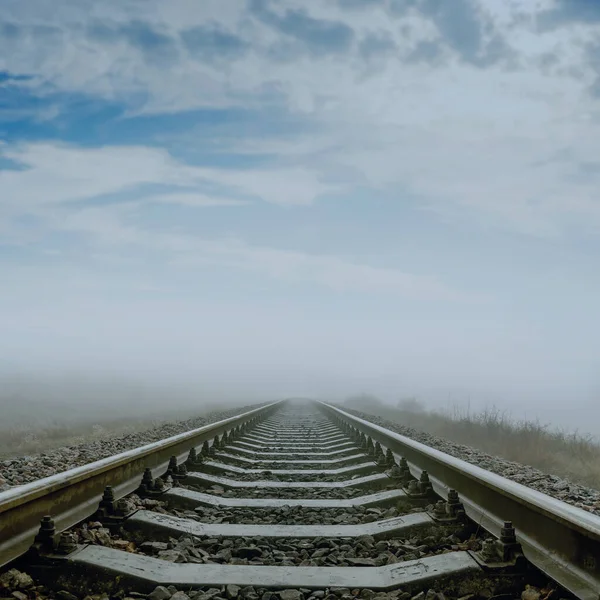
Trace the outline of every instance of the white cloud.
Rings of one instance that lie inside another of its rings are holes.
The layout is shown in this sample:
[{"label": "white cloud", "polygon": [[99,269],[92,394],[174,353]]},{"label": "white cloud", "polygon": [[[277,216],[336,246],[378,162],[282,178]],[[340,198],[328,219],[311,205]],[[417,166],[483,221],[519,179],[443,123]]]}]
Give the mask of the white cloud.
[{"label": "white cloud", "polygon": [[[306,204],[322,193],[339,188],[320,183],[317,176],[307,169],[291,168],[260,170],[219,169],[189,166],[175,160],[164,150],[140,147],[110,147],[83,149],[72,146],[41,143],[2,147],[2,156],[18,163],[22,169],[0,171],[0,187],[4,193],[1,208],[10,224],[10,217],[33,213],[41,220],[40,231],[76,234],[83,237],[85,252],[91,257],[107,253],[118,254],[120,249],[143,260],[148,252],[158,253],[163,262],[183,270],[194,270],[196,265],[212,264],[250,271],[265,276],[294,283],[310,283],[342,291],[349,290],[461,301],[468,300],[467,296],[453,290],[432,278],[406,273],[398,269],[378,267],[339,257],[250,245],[236,238],[205,239],[201,236],[173,232],[162,226],[149,231],[139,224],[146,206],[151,203],[204,207],[235,206],[246,203],[242,197],[258,197],[274,204]],[[160,194],[141,194],[138,187],[143,184],[168,184],[182,187],[183,191]],[[201,191],[189,191],[189,187],[200,186],[207,182],[224,187],[232,193],[228,196],[214,196]],[[117,193],[121,194],[119,203],[89,205],[85,200]]]},{"label": "white cloud", "polygon": [[[320,131],[313,139],[290,136],[287,142],[238,138],[230,151],[277,151],[275,164],[262,169],[235,170],[185,167],[158,150],[138,148],[75,151],[41,147],[15,151],[15,157],[38,170],[36,182],[17,173],[1,174],[10,196],[19,185],[19,202],[60,201],[104,193],[145,182],[196,186],[204,179],[225,187],[224,196],[257,197],[276,204],[309,204],[320,196],[344,191],[364,182],[377,189],[408,190],[437,212],[472,215],[524,233],[559,235],[564,231],[565,217],[584,228],[599,221],[591,185],[571,174],[581,162],[600,154],[600,118],[580,119],[596,110],[585,92],[593,79],[591,70],[579,81],[570,74],[577,67],[585,71],[583,42],[595,34],[593,29],[559,29],[542,35],[534,31],[532,17],[543,7],[532,2],[515,5],[489,0],[480,2],[495,17],[498,29],[518,51],[518,63],[509,70],[499,66],[479,69],[447,59],[439,68],[424,64],[409,64],[401,59],[417,39],[434,39],[438,33],[432,22],[412,14],[405,23],[380,10],[341,10],[336,2],[309,6],[313,17],[333,19],[354,29],[356,40],[346,57],[300,54],[290,61],[273,59],[268,46],[290,40],[245,13],[242,3],[177,1],[172,3],[144,2],[143,20],[172,41],[176,58],[168,67],[156,60],[147,60],[142,49],[122,40],[107,40],[90,33],[95,24],[118,27],[140,19],[140,2],[111,2],[95,8],[91,19],[88,4],[57,3],[54,11],[46,11],[43,6],[9,2],[7,15],[27,32],[11,42],[17,50],[0,53],[0,68],[36,75],[32,88],[41,81],[64,92],[79,92],[127,102],[134,110],[175,112],[187,109],[241,105],[247,108],[262,106],[271,89],[277,99],[283,98],[289,111],[303,113]],[[237,60],[218,64],[195,60],[184,49],[178,36],[185,28],[213,22],[249,43],[249,51]],[[387,33],[399,48],[374,69],[366,71],[358,56],[356,41],[370,33]],[[573,148],[574,158],[542,169],[530,166],[563,148]],[[558,52],[558,67],[545,75],[535,63],[547,52]],[[142,108],[133,101],[141,95],[148,100]],[[514,21],[515,14],[524,12],[529,20]],[[294,0],[285,5],[302,9],[303,4]]]},{"label": "white cloud", "polygon": [[128,203],[140,206],[150,203],[178,205],[182,206],[195,207],[243,206],[250,203],[243,200],[217,197],[199,193],[173,193],[171,194],[163,194],[151,196],[146,196],[141,200]]},{"label": "white cloud", "polygon": [[[276,168],[257,170],[221,169],[190,166],[171,157],[167,151],[157,148],[134,146],[109,146],[97,148],[84,148],[46,143],[33,143],[0,147],[0,156],[15,162],[21,168],[0,170],[0,187],[3,193],[0,210],[13,213],[25,213],[52,205],[84,200],[127,190],[131,191],[142,185],[159,184],[179,187],[182,191],[161,197],[166,202],[202,206],[219,204],[218,197],[209,197],[202,190],[208,185],[217,185],[229,192],[229,197],[219,203],[243,202],[244,197],[252,197],[276,204],[310,204],[320,195],[339,188],[319,182],[319,175],[307,168]],[[158,201],[160,196],[150,195],[149,201]]]},{"label": "white cloud", "polygon": [[383,293],[417,298],[458,302],[480,302],[483,298],[455,290],[432,277],[416,275],[397,269],[370,265],[337,256],[323,255],[248,244],[238,238],[226,237],[205,238],[196,235],[158,230],[148,231],[135,224],[135,214],[132,210],[132,204],[87,208],[71,212],[52,223],[56,230],[88,235],[89,242],[107,251],[118,252],[121,247],[129,258],[137,255],[143,262],[148,252],[156,253],[165,265],[192,274],[197,267],[209,264],[248,271],[277,280],[295,284],[313,284],[335,290],[379,294]]}]

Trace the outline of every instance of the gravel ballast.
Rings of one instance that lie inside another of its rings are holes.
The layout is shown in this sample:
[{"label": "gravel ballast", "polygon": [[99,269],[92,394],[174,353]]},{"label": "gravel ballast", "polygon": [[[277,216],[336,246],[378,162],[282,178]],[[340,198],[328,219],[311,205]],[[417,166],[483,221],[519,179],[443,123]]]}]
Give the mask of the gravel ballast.
[{"label": "gravel ballast", "polygon": [[102,440],[54,449],[47,452],[7,459],[0,462],[0,491],[28,483],[129,450],[151,443],[240,414],[259,407],[261,405],[251,405],[218,412],[213,412],[197,417],[170,423],[165,423],[148,430],[117,436],[108,436]]},{"label": "gravel ballast", "polygon": [[167,506],[161,507],[150,507],[153,511],[199,521],[205,523],[271,524],[294,525],[344,524],[353,525],[391,518],[410,512],[423,512],[425,508],[411,508],[406,511],[404,506],[381,507],[367,508],[361,507],[335,508],[309,508],[288,506],[270,509],[256,509],[199,507],[195,510],[174,509]]},{"label": "gravel ballast", "polygon": [[377,416],[352,409],[341,407],[347,412],[367,421],[385,428],[492,472],[592,513],[600,515],[600,491],[577,484],[558,476],[545,473],[536,468],[488,454],[476,448],[452,442],[447,440]]}]

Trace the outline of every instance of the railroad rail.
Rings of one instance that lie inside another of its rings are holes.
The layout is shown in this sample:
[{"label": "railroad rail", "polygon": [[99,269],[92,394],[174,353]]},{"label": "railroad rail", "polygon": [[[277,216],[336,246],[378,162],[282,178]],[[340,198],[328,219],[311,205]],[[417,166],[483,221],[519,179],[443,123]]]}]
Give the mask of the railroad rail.
[{"label": "railroad rail", "polygon": [[409,598],[420,592],[443,593],[446,599],[480,593],[518,597],[526,584],[541,585],[549,579],[559,585],[564,598],[568,593],[582,600],[600,599],[600,518],[361,419],[329,404],[313,401],[282,401],[131,451],[0,493],[0,566],[21,568],[49,587],[84,596],[104,592],[115,595],[155,594],[158,585],[196,591],[198,598],[255,598],[257,589],[278,590],[280,599],[322,598],[336,590],[337,596],[360,594],[360,590],[394,593],[393,598]]}]

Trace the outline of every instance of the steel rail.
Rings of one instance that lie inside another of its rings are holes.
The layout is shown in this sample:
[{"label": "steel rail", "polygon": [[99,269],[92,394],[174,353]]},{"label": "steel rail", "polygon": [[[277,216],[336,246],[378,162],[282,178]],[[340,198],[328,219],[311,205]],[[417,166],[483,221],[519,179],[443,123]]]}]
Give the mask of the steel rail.
[{"label": "steel rail", "polygon": [[94,513],[104,490],[108,486],[112,486],[116,499],[134,491],[139,487],[143,470],[150,468],[154,478],[163,475],[166,471],[171,456],[176,456],[179,463],[185,460],[190,449],[256,417],[270,414],[283,400],[211,424],[48,477],[0,493],[0,567],[26,552],[33,542],[42,518],[47,515],[51,515],[58,531],[64,530]]},{"label": "steel rail", "polygon": [[457,491],[469,517],[493,535],[498,536],[504,521],[512,521],[525,556],[530,562],[581,600],[600,600],[600,517],[420,443],[367,421],[326,403],[316,401],[323,411],[359,430],[395,453],[406,458],[412,475],[418,478],[424,470],[428,472],[435,493],[445,497],[450,488]]}]

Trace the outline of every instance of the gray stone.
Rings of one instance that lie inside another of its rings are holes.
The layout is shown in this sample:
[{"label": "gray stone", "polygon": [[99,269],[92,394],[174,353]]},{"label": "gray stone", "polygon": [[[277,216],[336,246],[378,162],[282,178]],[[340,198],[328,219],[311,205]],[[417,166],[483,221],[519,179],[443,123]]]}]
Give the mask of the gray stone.
[{"label": "gray stone", "polygon": [[93,531],[97,542],[101,545],[106,546],[111,546],[111,538],[110,531],[105,528],[100,528]]},{"label": "gray stone", "polygon": [[521,600],[539,600],[541,593],[538,589],[527,584],[525,589],[521,595]]},{"label": "gray stone", "polygon": [[215,559],[219,559],[225,562],[229,562],[230,561],[232,557],[232,553],[231,549],[227,548],[223,548],[225,549],[221,550],[216,554],[215,555]]},{"label": "gray stone", "polygon": [[172,592],[167,589],[166,587],[162,586],[157,586],[148,596],[148,600],[168,600],[172,597]]},{"label": "gray stone", "polygon": [[30,575],[27,574],[16,569],[10,569],[10,570],[0,575],[0,585],[8,588],[27,589],[33,586],[34,582]]},{"label": "gray stone", "polygon": [[241,589],[240,586],[234,585],[235,584],[230,584],[226,586],[226,596],[228,599],[232,599],[237,598],[238,595]]},{"label": "gray stone", "polygon": [[299,590],[293,589],[287,589],[279,592],[280,600],[303,600],[303,594]]},{"label": "gray stone", "polygon": [[372,567],[376,566],[375,560],[371,558],[353,558],[349,557],[345,559],[350,565],[355,566],[361,566]]},{"label": "gray stone", "polygon": [[171,550],[161,551],[158,553],[158,557],[163,560],[175,563],[182,563],[187,561],[186,556],[182,551],[173,549]]},{"label": "gray stone", "polygon": [[146,553],[151,554],[158,554],[159,552],[168,550],[168,544],[165,542],[144,542],[139,546],[140,550]]}]

